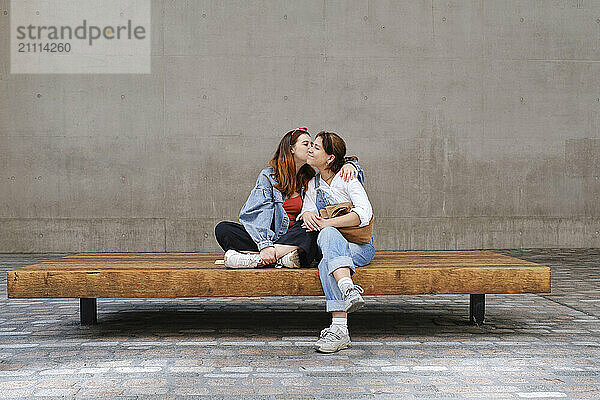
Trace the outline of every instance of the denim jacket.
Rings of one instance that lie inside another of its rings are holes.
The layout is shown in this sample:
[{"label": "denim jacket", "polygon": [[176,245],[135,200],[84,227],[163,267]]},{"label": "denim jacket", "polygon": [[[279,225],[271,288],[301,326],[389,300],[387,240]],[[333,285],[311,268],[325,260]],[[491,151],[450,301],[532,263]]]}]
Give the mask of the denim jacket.
[{"label": "denim jacket", "polygon": [[[277,182],[271,175],[275,173],[272,167],[267,167],[261,171],[255,185],[240,212],[239,216],[239,220],[255,243],[256,243],[259,251],[266,247],[273,246],[278,239],[287,232],[289,225],[289,218],[282,204],[286,198],[275,186]],[[362,184],[364,180],[364,172],[356,161],[348,161],[358,170],[358,179]],[[304,190],[300,194],[304,199]]]}]

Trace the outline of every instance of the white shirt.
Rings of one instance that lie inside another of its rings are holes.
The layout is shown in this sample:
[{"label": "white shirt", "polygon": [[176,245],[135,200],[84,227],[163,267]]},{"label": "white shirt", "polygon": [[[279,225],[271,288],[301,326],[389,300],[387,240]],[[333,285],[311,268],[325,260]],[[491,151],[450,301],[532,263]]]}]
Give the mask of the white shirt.
[{"label": "white shirt", "polygon": [[[366,192],[363,186],[356,178],[347,183],[341,176],[341,170],[334,176],[330,186],[321,176],[319,187],[323,190],[333,199],[338,203],[347,202],[352,202],[354,207],[350,210],[356,212],[360,219],[360,227],[368,225],[373,215],[372,208]],[[306,211],[310,211],[319,216],[316,205],[316,197],[315,178],[313,177],[308,183],[307,188],[303,202],[303,206],[301,211],[297,218],[298,220]]]}]

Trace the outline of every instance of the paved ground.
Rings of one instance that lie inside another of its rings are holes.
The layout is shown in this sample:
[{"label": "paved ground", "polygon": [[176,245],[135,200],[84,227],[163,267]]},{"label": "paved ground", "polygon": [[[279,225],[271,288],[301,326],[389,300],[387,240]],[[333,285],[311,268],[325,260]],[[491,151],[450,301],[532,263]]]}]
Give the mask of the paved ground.
[{"label": "paved ground", "polygon": [[367,307],[350,316],[353,347],[333,355],[316,354],[311,346],[321,328],[329,324],[329,316],[323,312],[324,299],[312,297],[289,298],[98,300],[100,325],[89,328],[79,326],[78,300],[7,300],[5,271],[62,255],[0,255],[0,398],[108,398],[123,399],[146,398],[237,398],[312,399],[317,398],[498,399],[543,398],[600,399],[600,249],[539,249],[531,250],[505,250],[501,253],[552,266],[552,295],[487,295],[486,324],[483,328],[468,326],[468,295],[367,297]]}]

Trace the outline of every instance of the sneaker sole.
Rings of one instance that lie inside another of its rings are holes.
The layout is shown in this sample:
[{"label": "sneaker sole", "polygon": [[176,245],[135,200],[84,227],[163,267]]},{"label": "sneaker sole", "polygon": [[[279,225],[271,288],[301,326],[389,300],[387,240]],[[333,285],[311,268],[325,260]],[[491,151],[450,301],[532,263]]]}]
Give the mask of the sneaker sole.
[{"label": "sneaker sole", "polygon": [[362,301],[358,301],[354,303],[353,303],[346,309],[346,313],[351,313],[359,309],[365,305],[365,301],[363,299]]},{"label": "sneaker sole", "polygon": [[351,347],[351,343],[347,343],[341,346],[336,349],[331,350],[327,349],[322,349],[322,348],[317,346],[316,349],[318,352],[325,353],[329,354],[332,353]]},{"label": "sneaker sole", "polygon": [[259,266],[258,263],[256,265],[250,264],[252,265],[241,265],[243,266],[237,265],[232,265],[227,263],[227,261],[225,261],[224,265],[226,266],[224,267],[235,269],[249,269],[256,268]]}]

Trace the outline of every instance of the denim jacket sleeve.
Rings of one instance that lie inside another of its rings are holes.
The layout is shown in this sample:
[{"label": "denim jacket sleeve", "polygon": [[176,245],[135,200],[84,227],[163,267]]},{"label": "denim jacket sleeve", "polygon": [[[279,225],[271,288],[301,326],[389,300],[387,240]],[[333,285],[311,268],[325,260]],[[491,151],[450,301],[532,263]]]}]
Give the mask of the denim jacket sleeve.
[{"label": "denim jacket sleeve", "polygon": [[275,234],[271,229],[274,216],[275,205],[273,199],[273,186],[269,178],[269,169],[264,169],[259,175],[257,181],[246,202],[240,211],[239,220],[253,240],[257,245],[258,249],[261,250],[266,247],[273,246],[273,241]]},{"label": "denim jacket sleeve", "polygon": [[360,183],[364,185],[364,181],[365,177],[364,175],[364,171],[358,163],[358,161],[352,160],[348,160],[350,161],[346,161],[345,164],[349,163],[355,167],[358,173],[358,174],[357,178]]}]

